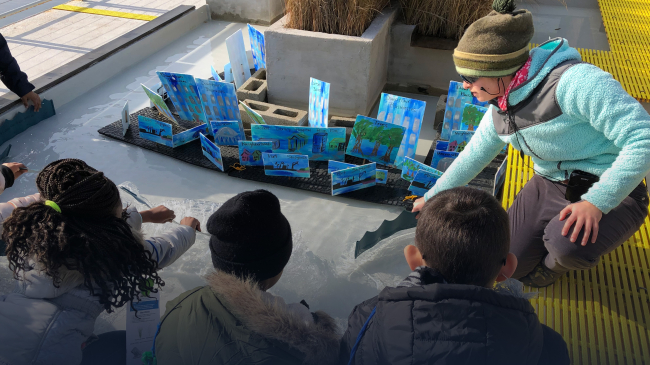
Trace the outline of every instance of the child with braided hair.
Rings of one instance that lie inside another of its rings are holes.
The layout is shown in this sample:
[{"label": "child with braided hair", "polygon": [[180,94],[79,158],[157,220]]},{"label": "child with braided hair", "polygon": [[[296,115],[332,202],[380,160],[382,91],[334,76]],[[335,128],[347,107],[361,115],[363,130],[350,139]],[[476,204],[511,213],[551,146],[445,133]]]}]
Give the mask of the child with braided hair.
[{"label": "child with braided hair", "polygon": [[0,297],[0,364],[79,364],[82,359],[82,346],[91,336],[97,317],[105,310],[110,312],[145,294],[141,292],[153,283],[153,293],[165,284],[156,271],[171,264],[194,244],[196,233],[200,228],[198,220],[190,217],[184,218],[170,233],[145,239],[140,232],[141,223],[163,223],[175,219],[174,212],[162,206],[140,213],[132,207],[123,210],[118,187],[101,172],[76,159],[66,159],[50,163],[38,176],[36,182],[39,193],[27,198],[15,199],[9,203],[0,204],[0,212],[4,220],[1,237],[7,244],[6,251],[9,267],[17,281],[14,292]]}]

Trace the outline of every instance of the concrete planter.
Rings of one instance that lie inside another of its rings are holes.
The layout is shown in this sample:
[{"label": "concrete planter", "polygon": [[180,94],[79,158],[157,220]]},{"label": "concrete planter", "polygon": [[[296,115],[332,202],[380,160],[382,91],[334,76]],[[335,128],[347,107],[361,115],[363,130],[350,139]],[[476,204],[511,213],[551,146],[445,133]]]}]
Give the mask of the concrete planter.
[{"label": "concrete planter", "polygon": [[211,18],[215,20],[223,20],[264,25],[270,25],[279,19],[284,13],[284,0],[206,0],[211,12]]},{"label": "concrete planter", "polygon": [[[416,42],[412,42],[415,25],[406,25],[402,23],[394,23],[391,32],[390,57],[388,71],[388,88],[393,89],[404,90],[414,86],[421,91],[434,95],[446,94],[448,89],[450,80],[458,80],[459,77],[456,72],[452,57],[453,51],[453,41],[429,42],[421,39]],[[438,44],[440,48],[432,48]]]},{"label": "concrete planter", "polygon": [[395,18],[396,10],[391,8],[383,11],[371,24],[361,37],[346,36],[290,29],[285,27],[290,13],[265,31],[267,64],[268,98],[270,103],[289,106],[305,110],[308,104],[310,76],[331,83],[330,115],[335,115],[353,117],[359,114],[367,115],[379,97],[386,82],[390,40],[390,28]]}]

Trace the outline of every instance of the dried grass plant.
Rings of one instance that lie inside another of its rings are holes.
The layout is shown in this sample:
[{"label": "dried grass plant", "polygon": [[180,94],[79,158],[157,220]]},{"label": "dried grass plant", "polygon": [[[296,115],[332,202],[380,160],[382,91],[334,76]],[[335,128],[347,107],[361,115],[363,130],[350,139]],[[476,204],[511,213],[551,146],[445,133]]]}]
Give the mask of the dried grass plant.
[{"label": "dried grass plant", "polygon": [[411,25],[417,25],[416,32],[423,35],[459,40],[468,26],[478,19],[488,14],[491,10],[493,0],[400,0],[401,7],[405,23]]},{"label": "dried grass plant", "polygon": [[290,14],[289,21],[286,26],[290,28],[318,32],[354,36],[361,36],[371,23],[384,8],[390,3],[390,0],[285,0],[286,12]]}]

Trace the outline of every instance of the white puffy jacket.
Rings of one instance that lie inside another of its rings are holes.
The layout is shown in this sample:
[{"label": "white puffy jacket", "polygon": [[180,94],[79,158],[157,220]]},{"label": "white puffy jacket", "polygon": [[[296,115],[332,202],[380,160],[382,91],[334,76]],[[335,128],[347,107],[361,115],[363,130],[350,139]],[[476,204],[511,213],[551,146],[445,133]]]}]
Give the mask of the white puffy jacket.
[{"label": "white puffy jacket", "polygon": [[[37,270],[22,273],[21,280],[17,281],[13,292],[6,295],[0,295],[0,364],[15,365],[29,364],[68,365],[80,364],[82,357],[82,344],[92,335],[96,319],[104,310],[97,297],[92,295],[83,285],[83,276],[78,272],[63,269],[61,273],[62,282],[59,288],[54,287],[52,278]],[[176,226],[169,233],[143,240],[143,245],[158,262],[160,268],[170,265],[194,244],[196,236],[195,230],[187,226]],[[15,199],[8,203],[0,204],[0,216],[3,222],[16,207],[25,206],[41,198],[37,194],[25,198]],[[128,222],[134,230],[139,231],[142,223],[142,218],[133,206],[129,209],[130,217]]]}]

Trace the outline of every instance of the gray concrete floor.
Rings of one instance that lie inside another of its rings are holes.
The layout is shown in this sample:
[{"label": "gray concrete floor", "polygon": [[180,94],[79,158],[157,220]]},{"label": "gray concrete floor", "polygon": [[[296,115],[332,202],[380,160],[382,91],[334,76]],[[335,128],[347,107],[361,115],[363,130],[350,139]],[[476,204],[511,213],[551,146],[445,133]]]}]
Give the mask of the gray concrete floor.
[{"label": "gray concrete floor", "polygon": [[544,42],[550,38],[561,37],[566,38],[571,46],[575,47],[608,51],[610,50],[597,1],[593,0],[593,7],[577,7],[571,6],[571,2],[567,1],[568,7],[563,6],[559,0],[554,2],[545,1],[541,2],[534,0],[524,0],[518,6],[518,8],[527,9],[533,14],[533,18],[535,29],[535,33],[531,42],[539,44]]},{"label": "gray concrete floor", "polygon": [[[0,29],[0,33],[6,38],[12,53],[22,70],[31,81],[101,46],[146,23],[146,21],[50,9],[64,2],[59,0],[53,0],[42,5],[48,10],[8,25]],[[83,1],[70,1],[68,5],[115,11],[158,16],[180,5],[192,5],[199,6],[205,4],[205,0],[87,0]],[[0,96],[12,100],[18,98],[0,83]],[[10,0],[14,1],[31,1],[29,0]],[[7,3],[8,8],[13,3]]]}]

